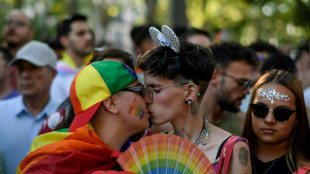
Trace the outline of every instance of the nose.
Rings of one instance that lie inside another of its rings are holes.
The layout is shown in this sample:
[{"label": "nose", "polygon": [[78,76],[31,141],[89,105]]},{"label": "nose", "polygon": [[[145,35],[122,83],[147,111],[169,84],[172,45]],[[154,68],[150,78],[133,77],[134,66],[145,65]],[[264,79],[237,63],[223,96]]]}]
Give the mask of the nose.
[{"label": "nose", "polygon": [[275,116],[274,118],[273,111],[271,110],[269,110],[265,118],[264,117],[264,122],[267,124],[274,124],[276,121]]},{"label": "nose", "polygon": [[93,38],[92,34],[89,32],[88,31],[85,35],[85,38],[88,40],[92,40]]},{"label": "nose", "polygon": [[151,95],[153,94],[149,93],[145,93],[147,94],[144,94],[144,99],[147,105],[148,106],[152,104],[152,96]]},{"label": "nose", "polygon": [[246,86],[242,91],[242,93],[246,95],[249,94],[250,94],[250,86]]}]

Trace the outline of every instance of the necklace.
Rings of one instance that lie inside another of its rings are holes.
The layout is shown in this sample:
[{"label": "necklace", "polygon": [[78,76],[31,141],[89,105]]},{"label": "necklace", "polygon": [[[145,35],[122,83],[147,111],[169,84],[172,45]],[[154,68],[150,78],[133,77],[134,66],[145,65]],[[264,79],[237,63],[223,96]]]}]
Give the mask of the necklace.
[{"label": "necklace", "polygon": [[199,135],[197,138],[194,143],[199,149],[201,149],[206,145],[207,141],[209,138],[209,131],[208,126],[208,122],[203,116],[204,123],[203,121],[203,126]]},{"label": "necklace", "polygon": [[[275,165],[275,164],[277,160],[276,158],[273,163],[262,173],[265,174]],[[253,161],[253,165],[255,173],[256,174],[257,174],[257,172],[254,159],[253,159],[252,163]]]}]

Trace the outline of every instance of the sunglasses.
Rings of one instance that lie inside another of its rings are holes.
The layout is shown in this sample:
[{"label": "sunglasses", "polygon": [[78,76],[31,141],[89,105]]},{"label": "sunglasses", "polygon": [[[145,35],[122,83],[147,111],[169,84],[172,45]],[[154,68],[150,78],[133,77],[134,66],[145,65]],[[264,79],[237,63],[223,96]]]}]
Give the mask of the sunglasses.
[{"label": "sunglasses", "polygon": [[7,20],[9,21],[5,21],[5,25],[8,26],[22,27],[27,25],[25,22],[16,20]]},{"label": "sunglasses", "polygon": [[262,104],[250,104],[250,108],[252,112],[256,117],[261,118],[265,118],[267,116],[268,112],[273,112],[273,115],[277,121],[282,122],[288,121],[290,117],[296,110],[294,111],[289,109],[281,108],[277,108],[273,110],[271,110],[266,106]]},{"label": "sunglasses", "polygon": [[249,87],[253,86],[254,82],[250,80],[246,80],[237,78],[224,72],[219,72],[223,75],[229,77],[236,81],[238,85],[242,87],[242,90],[244,90],[248,88]]},{"label": "sunglasses", "polygon": [[138,86],[128,87],[124,88],[121,90],[119,91],[126,91],[133,92],[137,92],[143,97],[146,92],[146,87],[145,89],[144,85],[140,85]]}]

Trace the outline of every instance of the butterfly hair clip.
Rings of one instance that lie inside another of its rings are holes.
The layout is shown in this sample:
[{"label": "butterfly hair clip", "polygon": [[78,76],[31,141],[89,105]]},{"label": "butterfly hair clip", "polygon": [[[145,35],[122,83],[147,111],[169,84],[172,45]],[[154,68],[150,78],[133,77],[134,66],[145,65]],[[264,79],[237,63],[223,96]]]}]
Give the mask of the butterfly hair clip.
[{"label": "butterfly hair clip", "polygon": [[180,43],[178,39],[173,30],[166,25],[164,25],[161,27],[161,31],[154,27],[150,27],[149,30],[150,35],[152,39],[158,47],[159,46],[163,46],[170,47],[175,53],[179,53],[180,51]]}]

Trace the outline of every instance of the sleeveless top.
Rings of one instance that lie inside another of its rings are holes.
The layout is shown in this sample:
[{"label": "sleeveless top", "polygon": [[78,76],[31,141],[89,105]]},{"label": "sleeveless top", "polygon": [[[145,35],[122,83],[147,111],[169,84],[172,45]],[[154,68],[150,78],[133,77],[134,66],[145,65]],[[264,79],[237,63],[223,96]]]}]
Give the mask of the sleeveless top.
[{"label": "sleeveless top", "polygon": [[289,168],[286,162],[285,155],[282,156],[274,160],[267,162],[263,162],[260,160],[254,155],[252,155],[252,173],[255,174],[271,174],[276,173],[287,174],[291,174],[292,172]]},{"label": "sleeveless top", "polygon": [[[232,135],[231,135],[223,141],[218,150],[215,162],[213,162],[213,166],[216,173],[220,173],[221,167],[224,161],[228,161],[228,164],[227,162],[225,167],[224,165],[224,171],[223,173],[225,174],[228,167],[229,162],[233,149],[235,143],[241,141],[242,141],[248,144],[248,143],[247,139],[240,137]],[[224,158],[227,157],[226,159]]]}]

